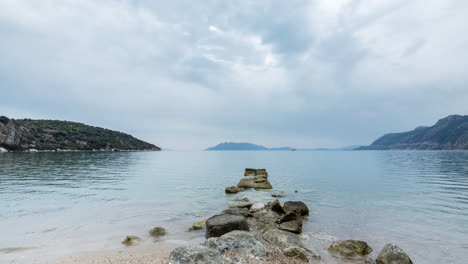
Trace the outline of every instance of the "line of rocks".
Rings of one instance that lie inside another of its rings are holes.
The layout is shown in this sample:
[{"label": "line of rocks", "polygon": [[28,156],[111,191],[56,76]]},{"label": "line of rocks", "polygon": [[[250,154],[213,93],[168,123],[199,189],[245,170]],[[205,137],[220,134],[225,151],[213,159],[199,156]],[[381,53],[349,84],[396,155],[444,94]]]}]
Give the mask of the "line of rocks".
[{"label": "line of rocks", "polygon": [[271,189],[273,188],[271,184],[268,180],[268,174],[266,169],[260,169],[246,168],[244,173],[244,177],[238,182],[237,186],[226,187],[224,192],[231,194],[237,193],[246,189],[253,188],[257,190],[266,189]]}]

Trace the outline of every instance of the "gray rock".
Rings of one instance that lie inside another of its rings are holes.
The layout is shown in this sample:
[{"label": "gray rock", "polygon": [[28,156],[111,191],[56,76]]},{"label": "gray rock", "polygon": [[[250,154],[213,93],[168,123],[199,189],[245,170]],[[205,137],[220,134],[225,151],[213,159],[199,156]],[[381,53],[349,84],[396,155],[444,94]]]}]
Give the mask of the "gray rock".
[{"label": "gray rock", "polygon": [[[278,200],[276,199],[275,201],[271,202],[269,202],[267,206],[273,211],[278,213],[280,214],[284,214],[285,212]],[[296,220],[295,218],[294,220]]]},{"label": "gray rock", "polygon": [[245,171],[244,176],[255,176],[255,171]]},{"label": "gray rock", "polygon": [[343,241],[338,241],[331,245],[328,249],[329,253],[335,258],[351,260],[363,260],[367,258],[365,257],[373,251],[371,247],[364,241],[352,240],[341,240]]},{"label": "gray rock", "polygon": [[137,244],[143,241],[142,239],[136,236],[127,236],[124,240],[123,242],[122,240],[122,244],[129,246]]},{"label": "gray rock", "polygon": [[283,208],[285,211],[286,212],[295,212],[302,216],[310,215],[309,214],[309,210],[306,204],[300,201],[289,201],[284,203]]},{"label": "gray rock", "polygon": [[245,168],[246,173],[248,171],[254,172],[257,170],[253,168]]},{"label": "gray rock", "polygon": [[257,189],[271,189],[273,188],[271,184],[268,180],[266,180],[264,181],[255,183],[254,181],[254,188]]},{"label": "gray rock", "polygon": [[223,214],[221,215],[216,215],[208,219],[206,223],[206,238],[213,237],[219,237],[225,234],[234,230],[239,230],[250,231],[246,220],[243,216]]},{"label": "gray rock", "polygon": [[277,228],[277,225],[275,224],[275,220],[280,216],[276,213],[269,209],[265,210],[262,210],[258,212],[252,214],[252,215],[256,220],[252,223],[255,225],[256,229],[262,233],[274,228]]},{"label": "gray rock", "polygon": [[246,197],[242,197],[244,198],[239,198],[233,199],[230,201],[245,202],[249,202],[249,199]]},{"label": "gray rock", "polygon": [[299,214],[293,211],[291,212],[285,214],[285,215],[278,219],[277,223],[280,224],[286,222],[293,221],[295,220],[302,221],[303,219]]},{"label": "gray rock", "polygon": [[4,148],[0,147],[0,153],[4,153],[9,151],[8,150]]},{"label": "gray rock", "polygon": [[190,246],[185,246],[174,249],[171,253],[169,257],[169,264],[230,264],[234,264],[234,262],[224,257],[219,251],[199,245],[194,245]]},{"label": "gray rock", "polygon": [[251,216],[251,214],[247,208],[229,208],[231,209],[227,209],[221,212],[222,214],[237,215],[247,217]]},{"label": "gray rock", "polygon": [[225,192],[229,194],[234,194],[239,192],[240,191],[238,187],[232,186],[231,187],[227,187],[225,188]]},{"label": "gray rock", "polygon": [[258,212],[264,209],[265,207],[266,206],[262,203],[256,203],[252,205],[249,211],[252,213]]},{"label": "gray rock", "polygon": [[152,229],[149,232],[150,235],[154,237],[160,237],[166,235],[166,230],[162,227],[156,227]]},{"label": "gray rock", "polygon": [[254,178],[252,178],[248,177],[250,178],[245,178],[241,179],[237,185],[237,187],[242,188],[254,188],[255,185]]},{"label": "gray rock", "polygon": [[400,248],[394,244],[387,244],[380,253],[376,260],[376,264],[410,264],[414,263],[412,261],[406,253]]},{"label": "gray rock", "polygon": [[297,220],[292,221],[286,222],[280,224],[279,226],[279,230],[280,229],[291,232],[296,233],[298,234],[302,232],[302,222]]},{"label": "gray rock", "polygon": [[217,250],[221,252],[234,250],[238,249],[244,254],[248,256],[258,257],[262,257],[267,255],[267,250],[263,244],[255,238],[253,234],[245,231],[232,231],[220,237],[212,237],[208,239],[204,244],[206,246]]},{"label": "gray rock", "polygon": [[321,256],[316,253],[315,252],[305,248],[297,246],[292,246],[283,250],[283,253],[285,256],[299,259],[308,263],[314,260],[316,261],[320,261],[321,260]]},{"label": "gray rock", "polygon": [[296,235],[286,231],[275,229],[271,229],[263,234],[263,239],[283,249],[294,246],[297,246],[302,247],[302,242]]}]

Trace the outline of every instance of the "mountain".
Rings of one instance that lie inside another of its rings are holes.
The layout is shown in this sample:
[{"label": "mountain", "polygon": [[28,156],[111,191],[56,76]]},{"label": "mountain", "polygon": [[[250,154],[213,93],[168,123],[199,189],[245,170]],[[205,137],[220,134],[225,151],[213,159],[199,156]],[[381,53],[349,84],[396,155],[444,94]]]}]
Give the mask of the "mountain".
[{"label": "mountain", "polygon": [[386,134],[378,139],[369,146],[357,148],[360,150],[468,150],[468,116],[452,115],[438,121],[435,125],[428,127],[422,126],[408,132]]},{"label": "mountain", "polygon": [[229,142],[225,142],[217,145],[216,146],[205,149],[206,150],[254,150],[267,150],[269,149],[263,146],[250,143],[243,143]]},{"label": "mountain", "polygon": [[4,116],[0,116],[0,147],[13,151],[22,151],[31,149],[44,150],[142,150],[153,150],[158,151],[162,149],[152,144],[142,141],[124,133],[74,122],[51,120],[11,119]]}]

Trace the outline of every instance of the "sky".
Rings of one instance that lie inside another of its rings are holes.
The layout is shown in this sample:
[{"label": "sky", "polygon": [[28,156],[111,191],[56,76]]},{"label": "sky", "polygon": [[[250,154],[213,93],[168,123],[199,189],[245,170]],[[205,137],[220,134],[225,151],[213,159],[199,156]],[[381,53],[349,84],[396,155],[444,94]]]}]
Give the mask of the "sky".
[{"label": "sky", "polygon": [[0,115],[16,118],[54,119],[75,121],[125,132],[164,148],[183,150],[203,149],[225,141],[250,142],[271,147],[289,146],[298,148],[337,147],[351,145],[368,145],[385,133],[406,131],[422,125],[432,125],[439,119],[452,114],[468,114],[468,1],[436,0],[308,0],[275,1],[263,0],[218,1],[93,0],[0,0]]}]

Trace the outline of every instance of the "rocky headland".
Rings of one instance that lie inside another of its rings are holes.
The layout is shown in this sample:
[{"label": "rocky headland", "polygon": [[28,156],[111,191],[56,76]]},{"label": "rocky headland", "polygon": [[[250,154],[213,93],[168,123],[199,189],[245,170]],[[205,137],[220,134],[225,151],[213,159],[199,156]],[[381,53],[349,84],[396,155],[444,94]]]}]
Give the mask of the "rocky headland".
[{"label": "rocky headland", "polygon": [[15,151],[27,151],[31,152],[46,151],[140,151],[144,150],[153,151],[158,151],[162,149],[154,145],[135,138],[130,135],[124,133],[87,125],[80,123],[66,121],[48,120],[12,119],[0,115],[0,152]]}]

